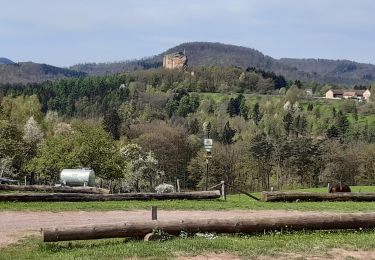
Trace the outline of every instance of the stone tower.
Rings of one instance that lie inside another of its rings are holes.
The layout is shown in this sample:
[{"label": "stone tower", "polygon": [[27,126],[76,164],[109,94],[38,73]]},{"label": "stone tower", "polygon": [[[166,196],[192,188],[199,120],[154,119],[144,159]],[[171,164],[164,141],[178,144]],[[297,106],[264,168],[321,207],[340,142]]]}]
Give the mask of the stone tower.
[{"label": "stone tower", "polygon": [[184,69],[184,71],[187,67],[187,64],[188,60],[186,55],[185,54],[181,52],[176,52],[178,53],[173,53],[164,55],[163,60],[163,67],[169,69]]}]

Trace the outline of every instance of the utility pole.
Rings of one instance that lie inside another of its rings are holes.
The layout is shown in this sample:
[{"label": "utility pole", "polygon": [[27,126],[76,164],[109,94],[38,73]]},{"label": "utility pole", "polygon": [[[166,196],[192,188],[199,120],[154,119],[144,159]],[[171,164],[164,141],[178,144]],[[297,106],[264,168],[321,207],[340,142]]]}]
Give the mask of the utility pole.
[{"label": "utility pole", "polygon": [[206,168],[205,183],[205,191],[209,190],[208,189],[208,176],[209,164],[208,166],[209,161],[207,157],[206,160]]},{"label": "utility pole", "polygon": [[208,189],[208,182],[209,164],[209,158],[212,158],[211,153],[213,145],[213,140],[209,138],[211,125],[210,124],[210,123],[205,122],[203,126],[206,134],[206,138],[204,140],[204,147],[206,151],[205,161],[206,165],[205,182],[205,191],[209,190]]}]

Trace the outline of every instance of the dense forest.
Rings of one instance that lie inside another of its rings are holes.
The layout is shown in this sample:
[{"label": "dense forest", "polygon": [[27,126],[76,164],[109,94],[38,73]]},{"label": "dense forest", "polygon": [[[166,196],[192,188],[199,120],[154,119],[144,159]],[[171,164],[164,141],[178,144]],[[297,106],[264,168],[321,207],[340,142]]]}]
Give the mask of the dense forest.
[{"label": "dense forest", "polygon": [[85,76],[86,73],[58,67],[45,64],[41,64],[30,62],[25,62],[15,63],[7,59],[3,58],[0,61],[0,84],[4,84],[9,83],[13,84],[20,83],[18,84],[36,83],[40,83],[49,80],[54,80],[64,78],[68,78],[73,77],[73,78]]},{"label": "dense forest", "polygon": [[331,86],[284,80],[283,76],[253,68],[243,69],[236,67],[201,67],[191,71],[152,69],[105,76],[71,78],[37,84],[8,84],[0,86],[0,175],[22,180],[25,176],[29,182],[55,183],[62,168],[75,167],[92,167],[104,183],[111,181],[112,188],[127,191],[151,191],[160,183],[174,183],[178,178],[184,189],[202,189],[204,180],[205,152],[203,148],[203,138],[208,136],[214,139],[209,178],[210,186],[224,180],[233,187],[251,191],[274,188],[325,186],[327,182],[341,181],[350,184],[375,184],[375,104],[371,102],[360,102],[352,100],[333,101],[316,99],[306,93],[305,89],[311,89],[318,97]]}]

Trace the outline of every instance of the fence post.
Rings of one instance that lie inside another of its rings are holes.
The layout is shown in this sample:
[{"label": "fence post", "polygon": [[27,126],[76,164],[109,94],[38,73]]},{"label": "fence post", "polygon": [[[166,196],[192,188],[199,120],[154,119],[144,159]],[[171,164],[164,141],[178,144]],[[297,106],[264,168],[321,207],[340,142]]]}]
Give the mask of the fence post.
[{"label": "fence post", "polygon": [[223,197],[225,201],[226,200],[225,187],[225,182],[223,181],[221,181],[221,189],[222,199]]},{"label": "fence post", "polygon": [[151,206],[152,220],[157,220],[157,206]]},{"label": "fence post", "polygon": [[177,192],[180,192],[180,186],[179,179],[176,180],[177,186]]}]

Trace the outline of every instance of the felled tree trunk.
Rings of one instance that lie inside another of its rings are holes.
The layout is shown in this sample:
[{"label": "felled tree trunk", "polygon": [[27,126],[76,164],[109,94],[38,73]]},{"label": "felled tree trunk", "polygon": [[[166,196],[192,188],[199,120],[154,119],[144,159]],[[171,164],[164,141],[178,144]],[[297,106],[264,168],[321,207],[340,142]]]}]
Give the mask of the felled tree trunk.
[{"label": "felled tree trunk", "polygon": [[91,187],[72,187],[62,186],[58,187],[43,185],[27,185],[23,186],[19,185],[6,185],[0,184],[0,190],[11,191],[24,191],[41,192],[45,192],[66,193],[75,193],[96,194],[108,194],[109,190],[99,188]]},{"label": "felled tree trunk", "polygon": [[375,193],[362,193],[357,192],[345,193],[329,193],[307,192],[262,192],[261,199],[262,201],[269,202],[292,201],[375,201]]},{"label": "felled tree trunk", "polygon": [[119,224],[90,226],[72,227],[63,227],[46,229],[42,229],[43,241],[46,242],[96,239],[111,238],[134,237],[143,237],[157,228],[171,235],[176,235],[183,231],[194,233],[199,232],[234,233],[248,233],[281,230],[322,230],[345,229],[371,228],[375,227],[375,213],[343,213],[341,214],[333,214],[317,216],[318,215],[302,216],[276,217],[236,219],[232,218],[224,219],[190,219],[169,221],[149,221],[127,222]]},{"label": "felled tree trunk", "polygon": [[31,202],[36,201],[47,202],[53,202],[70,201],[74,202],[89,201],[115,201],[138,200],[149,200],[153,199],[157,200],[180,199],[194,200],[201,199],[213,199],[220,198],[220,191],[216,190],[216,191],[187,192],[173,193],[164,193],[160,194],[154,193],[134,193],[112,194],[93,194],[71,193],[52,193],[30,194],[0,194],[0,201],[10,201]]}]

